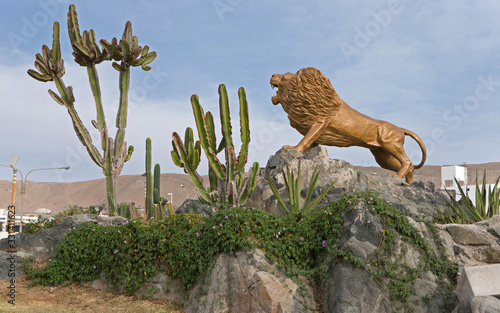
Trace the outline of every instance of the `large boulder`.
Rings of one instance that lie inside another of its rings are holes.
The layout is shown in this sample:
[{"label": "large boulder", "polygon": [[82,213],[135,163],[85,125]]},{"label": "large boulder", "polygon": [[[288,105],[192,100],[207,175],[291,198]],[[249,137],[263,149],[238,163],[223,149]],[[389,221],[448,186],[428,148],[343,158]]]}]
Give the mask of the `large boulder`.
[{"label": "large boulder", "polygon": [[198,280],[197,284],[191,289],[188,299],[185,303],[186,313],[195,313],[202,312],[206,313],[225,312],[248,312],[279,313],[292,312],[297,313],[308,312],[308,308],[314,307],[313,292],[304,278],[299,282],[305,289],[305,298],[300,291],[300,285],[288,277],[275,265],[270,263],[261,250],[257,249],[249,251],[238,251],[235,255],[223,254],[218,256],[213,269]]},{"label": "large boulder", "polygon": [[440,231],[440,235],[444,240],[447,252],[453,261],[463,267],[478,266],[483,265],[500,263],[500,235],[497,231],[500,227],[500,215],[496,215],[491,218],[471,225],[453,224],[449,224],[437,225]]},{"label": "large boulder", "polygon": [[408,185],[404,180],[398,177],[371,175],[364,174],[345,161],[329,159],[326,148],[320,145],[303,154],[291,149],[282,149],[269,158],[266,168],[259,171],[256,189],[249,202],[248,206],[256,206],[273,213],[281,213],[282,211],[268,184],[265,176],[269,176],[276,185],[282,195],[286,195],[283,176],[283,171],[288,167],[292,173],[297,173],[299,160],[301,164],[301,187],[304,198],[313,172],[316,166],[320,173],[316,186],[315,195],[319,195],[330,183],[335,182],[333,187],[323,201],[324,204],[337,200],[345,193],[351,193],[371,191],[379,193],[380,197],[413,218],[428,218],[436,213],[436,207],[444,205],[446,197],[442,192],[436,191],[433,183],[418,181]]},{"label": "large boulder", "polygon": [[191,199],[187,199],[175,210],[176,214],[189,213],[194,213],[199,214],[205,217],[209,217],[213,216],[216,212],[217,208],[213,206],[211,206],[207,204],[203,204],[198,200]]}]

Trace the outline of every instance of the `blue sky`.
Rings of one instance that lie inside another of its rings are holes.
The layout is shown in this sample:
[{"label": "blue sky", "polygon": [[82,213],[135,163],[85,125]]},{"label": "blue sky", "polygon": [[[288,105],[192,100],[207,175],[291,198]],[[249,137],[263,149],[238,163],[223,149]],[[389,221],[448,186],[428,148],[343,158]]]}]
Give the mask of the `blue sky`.
[{"label": "blue sky", "polygon": [[[41,171],[29,175],[29,180],[66,182],[102,178],[101,169],[92,162],[76,136],[66,109],[53,101],[46,90],[55,88],[52,82],[44,83],[33,80],[27,74],[43,44],[51,44],[53,21],[61,23],[61,46],[66,68],[65,83],[74,87],[77,111],[89,130],[93,129],[90,122],[96,116],[85,69],[74,63],[67,34],[66,15],[70,2],[76,5],[81,30],[93,28],[98,39],[120,38],[126,21],[130,20],[140,45],[147,45],[158,54],[149,73],[137,68],[132,68],[129,116],[126,137],[127,144],[135,146],[134,156],[125,165],[122,175],[144,173],[145,138],[151,137],[153,144],[153,163],[160,163],[163,172],[182,173],[170,159],[172,131],[183,133],[186,126],[194,127],[189,98],[197,93],[204,108],[218,114],[218,84],[226,84],[232,106],[233,128],[238,136],[237,88],[243,86],[247,93],[252,138],[249,164],[257,160],[262,166],[282,145],[296,145],[302,136],[291,127],[282,109],[272,105],[270,98],[274,93],[269,84],[271,74],[294,72],[304,67],[315,66],[328,77],[342,99],[360,112],[414,131],[424,140],[428,150],[427,165],[442,165],[499,161],[500,135],[500,3],[491,1],[307,1],[200,0],[196,1],[129,1],[3,0],[0,16],[0,89],[2,93],[0,121],[0,164],[7,164],[12,153],[20,156],[17,168],[24,174],[33,169],[71,165],[70,171]],[[114,136],[114,122],[118,100],[118,74],[108,61],[98,66],[109,133]],[[377,165],[366,148],[328,148],[330,157],[343,159],[354,165]],[[414,163],[420,163],[420,153],[416,144],[408,137],[405,147]],[[0,173],[0,179],[10,179],[12,172],[5,168]]]}]

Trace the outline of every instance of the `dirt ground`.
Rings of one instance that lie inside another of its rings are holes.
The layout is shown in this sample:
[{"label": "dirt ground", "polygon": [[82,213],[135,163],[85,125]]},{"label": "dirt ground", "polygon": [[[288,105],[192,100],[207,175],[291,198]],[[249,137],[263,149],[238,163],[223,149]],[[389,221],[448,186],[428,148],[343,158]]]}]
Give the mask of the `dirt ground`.
[{"label": "dirt ground", "polygon": [[0,283],[0,312],[49,313],[84,312],[104,312],[109,313],[116,312],[129,313],[146,312],[157,313],[161,312],[172,313],[182,313],[184,311],[181,305],[165,300],[143,300],[136,297],[126,295],[114,294],[112,292],[96,290],[90,287],[76,285],[52,287],[46,286],[39,286],[29,287],[29,281],[25,280],[24,275],[16,279],[15,288],[15,306],[7,302],[11,299],[8,295],[10,283],[2,281]]}]

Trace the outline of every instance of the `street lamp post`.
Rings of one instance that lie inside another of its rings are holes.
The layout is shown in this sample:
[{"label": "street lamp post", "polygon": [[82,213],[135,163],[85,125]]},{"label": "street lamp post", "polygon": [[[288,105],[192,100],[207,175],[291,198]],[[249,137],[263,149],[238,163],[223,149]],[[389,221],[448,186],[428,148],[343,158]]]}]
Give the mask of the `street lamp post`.
[{"label": "street lamp post", "polygon": [[189,197],[189,194],[187,190],[184,185],[181,184],[180,186],[186,193],[186,201]]},{"label": "street lamp post", "polygon": [[21,175],[21,198],[20,217],[20,230],[19,230],[22,234],[23,214],[23,209],[24,195],[26,192],[26,184],[28,177],[29,174],[34,171],[47,170],[57,170],[61,169],[68,170],[70,169],[70,166],[63,166],[65,167],[53,168],[48,168],[34,169],[29,171],[23,179],[22,173],[18,170],[16,169]]},{"label": "street lamp post", "polygon": [[173,193],[168,193],[167,195],[171,197],[171,203],[173,206]]}]

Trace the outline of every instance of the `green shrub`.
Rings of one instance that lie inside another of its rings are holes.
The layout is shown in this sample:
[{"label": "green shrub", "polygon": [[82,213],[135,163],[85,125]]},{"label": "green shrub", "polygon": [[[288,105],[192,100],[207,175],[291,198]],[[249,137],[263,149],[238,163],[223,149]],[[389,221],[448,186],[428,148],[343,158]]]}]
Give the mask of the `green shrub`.
[{"label": "green shrub", "polygon": [[149,278],[163,268],[174,277],[179,278],[187,289],[198,276],[209,268],[217,254],[224,252],[230,253],[250,247],[259,247],[284,266],[294,266],[308,272],[316,262],[310,255],[323,256],[326,252],[323,241],[333,243],[340,230],[342,223],[340,215],[335,213],[332,207],[321,211],[314,211],[300,223],[289,215],[274,215],[255,208],[222,208],[210,219],[194,214],[182,214],[169,217],[162,221],[146,224],[138,218],[124,225],[104,226],[89,223],[72,230],[58,245],[57,252],[45,268],[38,270],[28,270],[28,276],[38,284],[59,284],[69,281],[80,282],[94,279],[105,270],[107,281],[116,286],[120,281],[130,293],[135,291]]},{"label": "green shrub", "polygon": [[33,234],[45,229],[51,228],[60,221],[54,219],[52,220],[43,220],[35,222],[27,223],[23,223],[23,233]]},{"label": "green shrub", "polygon": [[100,214],[100,213],[103,209],[103,207],[99,206],[98,207],[94,206],[92,206],[85,208],[79,206],[73,205],[74,206],[69,206],[68,209],[67,209],[62,212],[55,215],[54,218],[60,222],[64,221],[66,219],[71,216],[83,214]]}]

